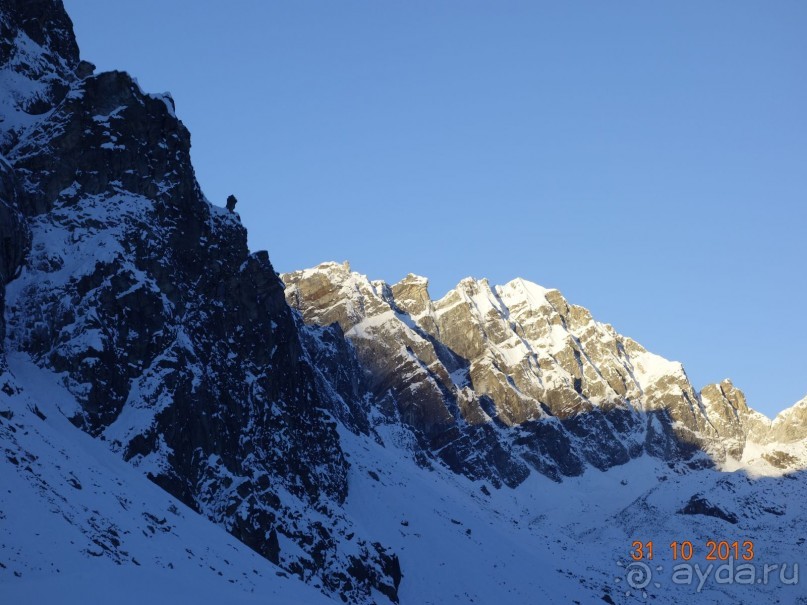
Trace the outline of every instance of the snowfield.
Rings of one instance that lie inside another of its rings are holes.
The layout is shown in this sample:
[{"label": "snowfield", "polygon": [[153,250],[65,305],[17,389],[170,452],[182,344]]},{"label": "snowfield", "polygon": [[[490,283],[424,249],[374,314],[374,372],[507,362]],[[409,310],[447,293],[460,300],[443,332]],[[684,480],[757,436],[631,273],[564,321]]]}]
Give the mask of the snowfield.
[{"label": "snowfield", "polygon": [[20,604],[151,603],[297,603],[314,604],[332,602],[315,589],[291,577],[149,481],[141,471],[122,461],[101,442],[73,427],[59,410],[76,404],[55,375],[41,370],[20,354],[9,358],[16,384],[31,384],[33,395],[0,393],[0,486],[0,602]]}]

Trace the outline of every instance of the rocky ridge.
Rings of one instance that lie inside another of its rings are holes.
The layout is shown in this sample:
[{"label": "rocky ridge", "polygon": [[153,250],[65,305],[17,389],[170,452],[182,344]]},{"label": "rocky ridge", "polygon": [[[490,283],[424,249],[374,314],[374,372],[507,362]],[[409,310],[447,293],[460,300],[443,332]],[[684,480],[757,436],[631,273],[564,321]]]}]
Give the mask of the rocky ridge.
[{"label": "rocky ridge", "polygon": [[[376,540],[362,534],[340,508],[347,495],[347,462],[340,447],[334,414],[342,414],[342,402],[325,384],[303,348],[300,323],[284,301],[282,286],[265,252],[249,253],[239,216],[211,205],[200,191],[190,160],[190,134],[175,115],[171,98],[145,94],[126,72],[93,73],[80,59],[69,19],[59,1],[28,2],[4,0],[0,5],[3,39],[0,54],[0,78],[4,83],[0,136],[2,159],[3,268],[6,333],[4,348],[58,374],[77,404],[61,410],[75,425],[102,440],[160,486],[290,573],[353,602],[363,602],[375,591],[394,601],[400,576],[397,558]],[[7,371],[3,377],[8,393],[26,388]]]},{"label": "rocky ridge", "polygon": [[[455,470],[517,486],[532,469],[556,478],[578,474],[589,464],[603,470],[646,453],[691,465],[742,460],[747,440],[763,443],[778,439],[804,439],[797,406],[773,423],[748,407],[743,393],[727,380],[696,392],[680,363],[671,362],[649,352],[634,341],[617,333],[610,325],[597,322],[585,308],[569,304],[560,293],[517,278],[503,286],[491,286],[487,280],[465,279],[438,301],[430,298],[427,279],[411,274],[393,286],[353,272],[348,264],[324,263],[314,268],[282,275],[287,300],[311,325],[337,324],[354,346],[369,378],[371,391],[377,400],[392,402],[401,420],[419,434],[424,445]],[[480,451],[496,462],[480,468]],[[470,451],[473,463],[464,463]]]}]

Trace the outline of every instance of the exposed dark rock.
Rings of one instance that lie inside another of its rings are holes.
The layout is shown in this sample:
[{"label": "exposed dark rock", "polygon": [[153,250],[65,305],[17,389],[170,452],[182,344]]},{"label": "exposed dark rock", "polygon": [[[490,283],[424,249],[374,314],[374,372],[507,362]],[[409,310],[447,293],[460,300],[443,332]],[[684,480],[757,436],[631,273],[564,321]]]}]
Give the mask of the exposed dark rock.
[{"label": "exposed dark rock", "polygon": [[697,494],[692,496],[684,508],[680,510],[680,514],[693,515],[704,515],[720,519],[735,525],[738,521],[738,517],[733,513],[725,511],[702,496]]},{"label": "exposed dark rock", "polygon": [[21,267],[30,247],[31,234],[27,223],[18,208],[19,197],[13,171],[4,158],[0,155],[0,285],[4,286],[18,275]]},{"label": "exposed dark rock", "polygon": [[[104,440],[134,465],[148,463],[153,481],[232,533],[261,554],[304,579],[318,577],[329,592],[347,594],[352,602],[367,601],[373,588],[396,599],[391,552],[356,532],[362,581],[342,574],[349,564],[331,536],[352,526],[337,510],[347,497],[347,463],[341,450],[334,416],[356,431],[368,432],[367,415],[351,396],[360,387],[336,366],[315,370],[303,339],[312,338],[285,303],[283,287],[265,252],[249,254],[245,230],[231,213],[208,205],[200,191],[190,161],[190,134],[175,115],[171,97],[146,95],[128,74],[116,71],[91,75],[92,65],[79,62],[78,51],[61,2],[1,2],[3,41],[0,69],[14,69],[34,80],[54,83],[35,99],[22,99],[9,110],[43,115],[21,119],[0,138],[8,162],[0,164],[2,257],[0,261],[4,282],[17,275],[23,261],[27,269],[8,289],[9,342],[42,365],[61,373],[82,409],[72,422]],[[33,39],[50,58],[29,70],[14,49],[14,38],[20,30]],[[292,554],[280,550],[280,535],[299,546]],[[322,339],[339,341],[339,333],[323,334]]]},{"label": "exposed dark rock", "polygon": [[780,451],[774,451],[763,454],[762,457],[773,466],[780,469],[795,468],[799,462],[797,458],[790,454]]},{"label": "exposed dark rock", "polygon": [[[59,0],[0,0],[0,68],[9,69],[25,78],[28,83],[4,92],[5,100],[10,101],[10,108],[31,115],[41,115],[56,106],[66,95],[79,63],[79,51],[72,29],[72,23]],[[0,107],[0,131],[7,128],[11,116]],[[0,135],[0,153],[4,152],[2,145],[4,137]]]},{"label": "exposed dark rock", "polygon": [[0,374],[4,370],[6,362],[3,347],[6,335],[4,311],[5,307],[5,287],[8,282],[17,277],[27,254],[30,248],[31,238],[30,230],[26,221],[17,206],[19,198],[16,182],[12,168],[0,154]]},{"label": "exposed dark rock", "polygon": [[[127,192],[142,195],[157,202],[157,210],[161,206],[180,208],[199,213],[200,194],[190,163],[190,133],[174,116],[172,103],[167,97],[146,95],[128,74],[116,71],[90,76],[75,84],[70,94],[47,119],[43,120],[7,153],[28,195],[21,209],[28,215],[40,214],[55,207],[69,205],[91,196]],[[172,212],[166,208],[166,219]]]}]

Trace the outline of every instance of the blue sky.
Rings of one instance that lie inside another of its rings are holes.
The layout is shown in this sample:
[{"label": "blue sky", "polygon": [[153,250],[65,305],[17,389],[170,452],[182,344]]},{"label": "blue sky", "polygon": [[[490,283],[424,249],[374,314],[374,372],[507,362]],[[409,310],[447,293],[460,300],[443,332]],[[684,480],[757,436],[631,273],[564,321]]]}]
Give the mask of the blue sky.
[{"label": "blue sky", "polygon": [[233,192],[253,249],[266,249],[279,272],[302,268],[327,260],[349,260],[355,270],[393,283],[411,271],[428,277],[434,299],[468,275],[503,283],[517,276],[554,288],[658,354],[683,362],[696,387],[730,376],[747,394],[750,404],[770,416],[807,394],[807,40],[807,3],[791,0],[774,2],[720,1],[638,2],[316,1],[66,0],[84,57],[102,69],[130,70],[147,92],[170,91],[193,138],[193,159],[203,191],[217,205]]}]

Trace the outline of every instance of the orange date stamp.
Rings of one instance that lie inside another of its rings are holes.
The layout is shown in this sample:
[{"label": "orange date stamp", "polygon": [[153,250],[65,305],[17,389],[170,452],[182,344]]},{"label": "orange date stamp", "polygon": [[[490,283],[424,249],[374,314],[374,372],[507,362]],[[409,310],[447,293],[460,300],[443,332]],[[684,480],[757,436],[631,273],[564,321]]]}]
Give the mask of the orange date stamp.
[{"label": "orange date stamp", "polygon": [[[706,561],[726,561],[730,559],[748,561],[752,561],[755,555],[753,540],[707,540],[703,548]],[[654,560],[654,542],[636,540],[631,543],[630,557],[633,561]],[[695,545],[689,540],[683,541],[674,541],[669,544],[672,560],[680,560],[687,561],[691,560],[696,551]]]}]

